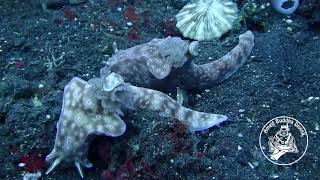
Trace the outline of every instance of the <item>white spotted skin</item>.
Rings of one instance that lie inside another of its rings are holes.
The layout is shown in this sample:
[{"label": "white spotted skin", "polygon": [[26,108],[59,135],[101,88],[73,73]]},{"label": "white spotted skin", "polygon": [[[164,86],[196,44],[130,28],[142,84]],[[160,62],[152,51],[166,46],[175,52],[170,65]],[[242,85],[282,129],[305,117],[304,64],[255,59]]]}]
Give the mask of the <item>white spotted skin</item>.
[{"label": "white spotted skin", "polygon": [[87,148],[88,149],[86,141],[87,137],[91,134],[100,134],[108,136],[115,137],[122,135],[126,129],[126,125],[116,113],[105,110],[103,111],[97,111],[102,108],[98,106],[98,99],[92,96],[87,82],[79,78],[73,78],[65,88],[61,115],[57,125],[57,131],[54,148],[50,154],[46,157],[46,161],[51,162],[51,167],[48,169],[47,174],[51,172],[57,165],[63,161],[74,163],[78,170],[81,176],[83,176],[81,166],[90,167],[93,165],[86,159]]}]

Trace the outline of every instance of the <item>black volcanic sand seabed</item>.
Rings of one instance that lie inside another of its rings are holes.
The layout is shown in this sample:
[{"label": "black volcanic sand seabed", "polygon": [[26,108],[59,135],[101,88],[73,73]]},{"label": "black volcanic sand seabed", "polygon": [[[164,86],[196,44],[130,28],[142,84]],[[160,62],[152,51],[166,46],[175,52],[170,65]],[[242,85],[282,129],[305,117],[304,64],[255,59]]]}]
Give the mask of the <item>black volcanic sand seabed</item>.
[{"label": "black volcanic sand seabed", "polygon": [[[320,30],[311,27],[292,31],[287,30],[282,16],[273,12],[267,20],[269,27],[263,32],[254,31],[255,45],[252,55],[241,69],[229,79],[206,90],[195,92],[188,92],[188,107],[200,111],[225,114],[230,118],[229,122],[203,132],[193,133],[186,131],[184,126],[174,120],[164,119],[153,113],[147,112],[128,113],[124,118],[128,127],[127,132],[121,138],[95,137],[90,148],[88,158],[93,162],[94,167],[84,171],[86,179],[95,179],[111,177],[121,179],[185,179],[240,178],[244,179],[261,178],[308,179],[320,177],[319,147],[320,101],[303,101],[310,97],[320,97]],[[67,6],[43,13],[40,6],[18,1],[1,1],[0,6],[0,139],[0,179],[21,179],[24,172],[38,169],[44,173],[48,166],[43,166],[42,160],[53,148],[56,130],[55,125],[58,120],[62,101],[63,88],[71,78],[77,76],[87,80],[98,75],[103,61],[107,61],[112,52],[111,44],[115,41],[123,49],[174,33],[170,20],[182,6],[181,1],[136,1],[133,7],[137,16],[129,16],[132,20],[127,20],[124,15],[129,3],[113,1],[92,1],[76,6]],[[260,131],[266,122],[275,117],[284,115],[294,117],[304,125],[309,135],[309,147],[304,157],[296,164],[285,167],[274,165],[265,159],[259,149],[259,137]],[[241,32],[233,31],[220,40],[201,43],[199,56],[194,60],[202,63],[219,58],[236,45],[238,36]],[[80,179],[74,166],[70,167],[63,163],[50,174],[42,179]],[[39,159],[28,162],[27,167],[19,167],[22,158],[33,153],[40,155]],[[292,16],[293,21],[306,22],[298,16]],[[56,59],[56,64],[47,63]],[[175,97],[175,92],[170,92],[171,97]]]}]

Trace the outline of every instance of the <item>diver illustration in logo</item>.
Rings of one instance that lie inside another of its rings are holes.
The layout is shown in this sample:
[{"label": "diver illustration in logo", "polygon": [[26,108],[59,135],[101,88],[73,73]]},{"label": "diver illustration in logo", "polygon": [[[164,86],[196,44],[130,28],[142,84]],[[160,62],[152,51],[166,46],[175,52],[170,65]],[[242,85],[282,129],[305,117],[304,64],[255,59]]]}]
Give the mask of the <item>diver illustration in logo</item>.
[{"label": "diver illustration in logo", "polygon": [[287,124],[285,125],[281,125],[280,129],[274,136],[270,136],[269,139],[268,143],[269,147],[269,152],[271,152],[270,158],[273,160],[277,160],[283,155],[287,153],[297,153],[299,152],[297,148],[295,139],[291,133],[289,131],[289,125]]}]

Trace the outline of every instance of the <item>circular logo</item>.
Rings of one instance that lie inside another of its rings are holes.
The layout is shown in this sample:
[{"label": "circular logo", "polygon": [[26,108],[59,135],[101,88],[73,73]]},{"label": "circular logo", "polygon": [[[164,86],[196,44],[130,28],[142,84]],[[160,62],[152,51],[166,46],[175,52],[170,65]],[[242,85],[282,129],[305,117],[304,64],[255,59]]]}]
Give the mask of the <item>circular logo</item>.
[{"label": "circular logo", "polygon": [[304,155],[307,150],[308,146],[308,135],[306,130],[304,126],[297,120],[293,118],[285,116],[280,116],[282,117],[277,117],[267,122],[263,128],[260,133],[259,142],[260,148],[264,156],[271,162],[278,165],[291,165],[299,161]]}]

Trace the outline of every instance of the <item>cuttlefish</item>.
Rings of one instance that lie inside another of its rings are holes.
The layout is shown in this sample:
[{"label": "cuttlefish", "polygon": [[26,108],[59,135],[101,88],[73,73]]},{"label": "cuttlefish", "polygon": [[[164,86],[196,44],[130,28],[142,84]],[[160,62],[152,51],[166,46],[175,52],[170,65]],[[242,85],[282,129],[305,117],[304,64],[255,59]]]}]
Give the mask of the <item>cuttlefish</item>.
[{"label": "cuttlefish", "polygon": [[251,52],[254,44],[254,37],[250,30],[240,36],[239,44],[223,57],[215,61],[201,65],[194,64],[191,60],[193,56],[197,55],[198,42],[189,42],[176,37],[170,37],[163,39],[155,39],[150,42],[124,50],[120,50],[106,62],[106,66],[101,69],[101,76],[98,78],[93,78],[87,81],[75,77],[65,86],[61,113],[60,118],[57,124],[57,132],[54,147],[52,151],[45,159],[52,164],[45,174],[50,173],[55,167],[63,161],[72,162],[76,167],[82,178],[83,176],[82,165],[88,168],[92,166],[86,156],[88,148],[88,136],[94,134],[103,135],[111,137],[121,136],[126,130],[126,124],[121,118],[124,114],[124,110],[147,110],[157,112],[159,116],[177,119],[188,126],[191,131],[201,131],[217,125],[227,120],[227,116],[219,114],[208,113],[195,111],[185,107],[167,95],[154,89],[176,86],[180,86],[187,89],[200,89],[208,87],[227,78],[237,71],[243,64]]}]

